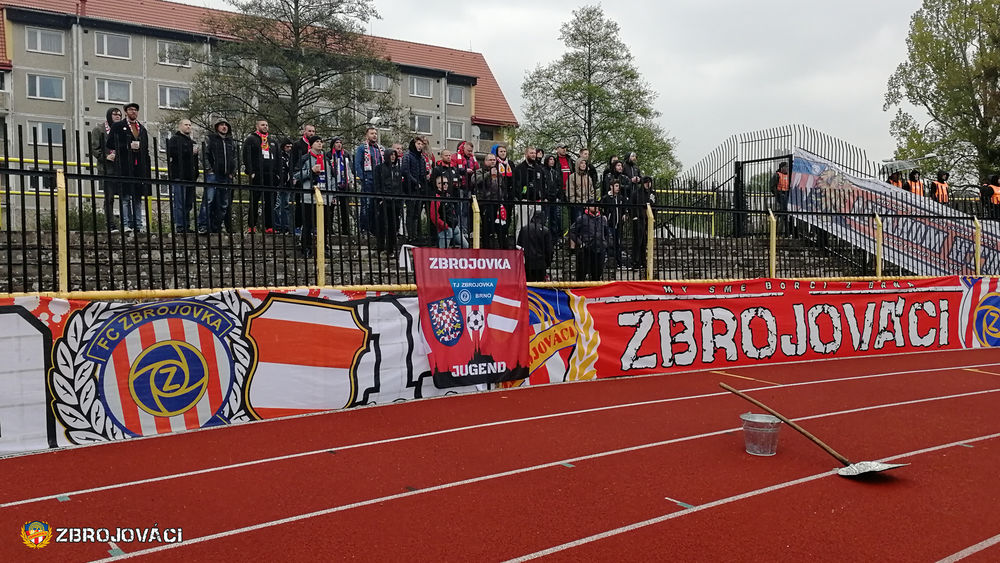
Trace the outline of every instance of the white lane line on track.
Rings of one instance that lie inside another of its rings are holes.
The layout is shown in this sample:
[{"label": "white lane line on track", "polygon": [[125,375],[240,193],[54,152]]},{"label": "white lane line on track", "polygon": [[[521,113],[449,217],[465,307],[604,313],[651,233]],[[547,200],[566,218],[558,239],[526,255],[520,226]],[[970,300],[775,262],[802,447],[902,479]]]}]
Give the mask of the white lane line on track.
[{"label": "white lane line on track", "polygon": [[[327,515],[352,509],[457,487],[531,472],[543,469],[563,466],[567,463],[575,463],[596,459],[720,435],[739,430],[741,428],[730,428],[722,430],[688,436],[585,455],[447,483],[429,487],[357,502],[226,531],[186,540],[181,544],[168,544],[130,553],[118,559],[148,554],[184,546],[227,537],[275,526]],[[813,415],[809,419],[835,416],[845,413],[851,413],[968,396],[981,395],[1000,392],[1000,389],[956,395],[879,405],[857,409]],[[1000,433],[983,437],[951,443],[946,446],[937,446],[891,457],[879,461],[885,461],[932,451],[961,444],[966,444],[994,437],[1000,437]],[[832,470],[809,477],[790,482],[796,484],[836,473]],[[718,505],[721,501],[715,501],[686,511],[690,512]],[[788,484],[779,484],[761,491],[767,492],[788,486]]]},{"label": "white lane line on track", "polygon": [[[340,451],[450,434],[458,432],[488,428],[511,424],[627,408],[730,395],[724,391],[716,393],[653,400],[592,408],[497,421],[397,437],[340,446],[331,446],[309,451],[272,457],[137,480],[13,501],[0,503],[0,509],[54,499],[63,496],[80,495],[205,474],[326,453],[332,450]],[[930,368],[873,374],[860,376],[784,384],[779,387],[770,386],[745,389],[745,393],[760,390],[841,382],[911,374],[994,366],[999,364],[991,363],[941,368]]]},{"label": "white lane line on track", "polygon": [[1000,543],[1000,535],[997,535],[949,556],[938,561],[938,563],[954,563],[985,550],[999,543]]},{"label": "white lane line on track", "polygon": [[[688,509],[673,512],[657,517],[609,530],[509,560],[504,563],[518,563],[535,559],[607,538],[636,530],[645,527],[704,510],[732,503],[836,474],[836,469],[791,481],[724,498]],[[877,460],[881,462],[889,462],[898,460],[953,447],[959,446],[963,443],[969,443],[1000,438],[1000,433],[996,433],[966,440],[958,441],[901,454]]]}]

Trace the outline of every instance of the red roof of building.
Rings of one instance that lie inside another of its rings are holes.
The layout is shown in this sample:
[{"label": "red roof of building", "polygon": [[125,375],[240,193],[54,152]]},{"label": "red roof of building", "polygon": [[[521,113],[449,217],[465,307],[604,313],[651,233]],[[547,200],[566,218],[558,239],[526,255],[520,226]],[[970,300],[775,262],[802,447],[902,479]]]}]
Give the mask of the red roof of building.
[{"label": "red roof of building", "polygon": [[5,14],[3,8],[0,8],[0,70],[11,70],[12,67],[11,62],[6,53],[6,38],[5,34],[6,26],[2,24],[5,20]]},{"label": "red roof of building", "polygon": [[[160,0],[24,0],[0,0],[0,13],[5,6],[63,14],[78,14],[90,18],[203,35],[217,35],[205,28],[204,21],[209,16],[227,13],[222,11]],[[386,38],[374,37],[382,44],[389,59],[398,64],[449,71],[477,78],[473,123],[487,125],[518,125],[516,119],[483,55],[479,53]],[[5,61],[10,64],[0,30],[0,66]]]}]

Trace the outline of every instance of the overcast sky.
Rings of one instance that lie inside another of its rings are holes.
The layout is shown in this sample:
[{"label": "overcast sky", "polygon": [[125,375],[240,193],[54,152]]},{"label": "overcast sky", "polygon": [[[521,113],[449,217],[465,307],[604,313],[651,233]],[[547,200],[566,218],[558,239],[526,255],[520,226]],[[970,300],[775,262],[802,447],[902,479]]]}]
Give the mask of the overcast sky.
[{"label": "overcast sky", "polygon": [[[694,164],[726,138],[737,133],[799,122],[862,147],[874,161],[892,156],[895,145],[887,130],[893,113],[882,110],[887,79],[906,54],[905,40],[911,15],[922,5],[920,0],[841,0],[835,3],[812,0],[679,0],[657,1],[621,0],[602,3],[606,14],[619,24],[622,38],[634,57],[636,66],[658,96],[655,106],[662,113],[660,123],[677,141],[677,155],[685,167]],[[370,31],[377,35],[483,53],[517,117],[523,120],[521,84],[529,70],[557,59],[565,50],[558,38],[560,27],[582,3],[517,0],[486,2],[374,0],[382,19],[373,22]],[[186,0],[191,3],[226,9],[225,0]]]}]

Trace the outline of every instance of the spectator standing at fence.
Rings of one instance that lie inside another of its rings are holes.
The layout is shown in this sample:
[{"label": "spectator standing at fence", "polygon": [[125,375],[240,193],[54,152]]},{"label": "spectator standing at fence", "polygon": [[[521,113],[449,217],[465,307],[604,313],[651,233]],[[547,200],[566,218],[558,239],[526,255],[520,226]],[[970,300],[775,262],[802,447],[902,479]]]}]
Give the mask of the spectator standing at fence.
[{"label": "spectator standing at fence", "polygon": [[[311,124],[306,124],[302,126],[301,137],[294,142],[291,152],[290,161],[293,168],[299,165],[303,157],[310,149],[309,139],[316,135],[315,126]],[[294,228],[301,229],[303,217],[301,202],[301,193],[296,193],[294,199],[296,206],[294,212]]]},{"label": "spectator standing at fence", "polygon": [[[294,179],[304,191],[301,194],[303,223],[299,240],[302,254],[306,257],[314,255],[315,251],[316,200],[315,193],[317,188],[320,192],[325,204],[329,200],[328,196],[330,184],[331,164],[325,153],[323,140],[318,135],[314,135],[308,139],[310,148],[302,157],[296,169]],[[324,225],[330,225],[328,212],[324,217]]]},{"label": "spectator standing at fence", "polygon": [[936,180],[932,182],[932,192],[931,197],[936,201],[943,204],[947,204],[949,200],[949,196],[948,192],[949,188],[948,181],[951,175],[946,171],[937,171]]},{"label": "spectator standing at fence", "polygon": [[436,180],[436,189],[435,198],[431,203],[429,213],[430,222],[434,225],[437,236],[437,244],[439,248],[450,248],[455,247],[468,248],[469,244],[461,231],[459,224],[458,203],[450,192],[445,176],[438,176]]},{"label": "spectator standing at fence", "polygon": [[449,183],[449,190],[452,192],[457,192],[457,185],[459,181],[459,177],[458,173],[451,165],[451,151],[444,149],[440,151],[440,160],[437,161],[431,173],[431,179],[441,176],[446,176]]},{"label": "spectator standing at fence", "polygon": [[469,232],[470,226],[470,207],[467,202],[471,194],[471,181],[475,173],[479,168],[479,164],[474,155],[474,147],[472,143],[467,141],[462,141],[458,144],[456,152],[451,155],[451,164],[458,176],[458,183],[452,185],[452,189],[457,191],[458,197],[465,201],[461,202],[459,206],[459,219],[463,234]]},{"label": "spectator standing at fence", "polygon": [[[397,235],[400,221],[401,199],[397,197],[379,197],[373,204],[373,217],[377,252],[395,253],[397,249]],[[384,196],[400,196],[402,192],[402,175],[397,153],[393,148],[389,148],[384,151],[382,162],[375,169],[375,193]]]},{"label": "spectator standing at fence", "polygon": [[328,158],[331,164],[331,185],[336,194],[336,201],[332,203],[336,206],[337,210],[330,209],[329,214],[339,213],[340,234],[349,234],[349,210],[350,202],[346,194],[352,191],[351,186],[353,182],[353,173],[349,155],[343,146],[343,140],[339,137],[334,137],[331,144],[331,148]]},{"label": "spectator standing at fence", "polygon": [[277,148],[274,144],[274,139],[269,133],[269,125],[266,120],[258,119],[255,125],[255,130],[244,140],[242,153],[244,169],[250,180],[248,220],[248,229],[251,234],[258,231],[258,210],[263,203],[262,231],[269,234],[274,232],[273,212],[275,199],[275,192],[266,188],[273,188],[277,186],[278,170]]},{"label": "spectator standing at fence", "polygon": [[651,177],[646,176],[641,179],[639,187],[633,193],[630,201],[631,207],[630,211],[632,226],[632,268],[640,270],[646,266],[647,242],[647,233],[650,226],[646,206],[655,206],[656,202],[655,192],[653,188],[653,181]]},{"label": "spectator standing at fence", "polygon": [[1000,174],[993,174],[990,178],[988,183],[981,188],[982,203],[986,212],[986,217],[992,220],[1000,221]]},{"label": "spectator standing at fence", "polygon": [[231,188],[226,186],[233,182],[237,169],[237,146],[231,135],[229,122],[223,119],[216,122],[213,134],[208,137],[204,154],[205,164],[206,186],[204,190],[198,220],[198,232],[202,234],[209,233],[219,233],[228,214],[231,202]]},{"label": "spectator standing at fence", "polygon": [[[546,273],[551,264],[554,252],[553,235],[545,225],[546,219],[546,214],[538,209],[532,216],[528,225],[522,228],[518,235],[517,244],[522,248],[524,256],[526,281],[531,282],[540,282],[545,281]],[[551,154],[549,158],[553,158]]]},{"label": "spectator standing at fence", "polygon": [[513,195],[518,202],[516,211],[518,231],[527,225],[536,207],[531,203],[541,201],[545,194],[544,180],[540,164],[536,161],[537,151],[536,147],[528,147],[525,151],[524,159],[514,167],[513,180],[514,184]]},{"label": "spectator standing at fence", "polygon": [[623,172],[628,180],[627,184],[622,184],[621,193],[626,200],[630,200],[632,193],[640,187],[642,175],[637,159],[637,153],[630,151],[623,165]]},{"label": "spectator standing at fence", "polygon": [[618,157],[613,157],[613,161],[609,163],[609,167],[610,173],[607,169],[604,178],[604,194],[606,194],[610,191],[611,183],[614,181],[618,181],[620,187],[623,191],[625,186],[630,185],[630,180],[624,171],[624,163],[616,158]]},{"label": "spectator standing at fence", "polygon": [[408,196],[405,206],[405,233],[410,242],[416,241],[419,235],[418,231],[421,213],[425,202],[418,198],[426,195],[426,165],[423,154],[424,148],[424,140],[419,137],[415,137],[410,140],[407,150],[404,154],[401,163],[401,170],[404,184],[403,193]]},{"label": "spectator standing at fence", "polygon": [[570,176],[573,174],[575,168],[573,159],[567,152],[567,143],[559,143],[556,149],[557,166],[561,172],[562,176],[562,185],[564,189],[568,189]]},{"label": "spectator standing at fence", "polygon": [[770,189],[775,198],[775,211],[779,212],[778,219],[780,222],[783,230],[787,230],[788,220],[787,214],[790,190],[790,183],[789,166],[787,161],[782,161],[775,172],[771,177],[769,183]]},{"label": "spectator standing at fence", "polygon": [[601,281],[603,273],[610,232],[606,218],[601,213],[596,200],[590,199],[583,213],[572,226],[569,233],[570,247],[574,250],[576,257],[576,281]]},{"label": "spectator standing at fence", "polygon": [[591,179],[591,183],[595,191],[588,197],[600,197],[600,188],[601,186],[598,181],[598,173],[596,167],[594,166],[590,157],[590,149],[584,148],[579,151],[578,159],[586,161],[587,165],[587,172]]},{"label": "spectator standing at fence", "polygon": [[622,231],[627,220],[628,211],[625,205],[627,200],[621,193],[621,180],[615,178],[610,180],[609,190],[601,200],[602,210],[611,231],[610,249],[616,265],[620,267],[624,265],[624,259],[621,239]]},{"label": "spectator standing at fence", "polygon": [[921,174],[919,170],[915,169],[909,173],[906,188],[911,193],[923,197],[925,194],[925,187],[921,178]]},{"label": "spectator standing at fence", "polygon": [[[376,127],[368,126],[365,132],[365,138],[356,150],[354,164],[356,177],[361,181],[361,192],[370,194],[375,192],[376,176],[376,169],[382,164],[384,157],[384,150],[378,143],[378,133]],[[373,209],[373,203],[371,199],[362,197],[360,201],[359,229],[363,231],[374,232]]]},{"label": "spectator standing at fence", "polygon": [[113,107],[106,112],[106,120],[103,124],[99,124],[92,130],[89,142],[90,153],[95,172],[101,176],[100,185],[103,195],[103,210],[108,231],[113,232],[118,232],[118,225],[114,218],[114,205],[118,182],[108,177],[116,174],[113,152],[107,149],[107,144],[112,126],[123,118],[121,108]]},{"label": "spectator standing at fence", "polygon": [[544,190],[545,194],[543,199],[547,202],[545,214],[549,228],[553,237],[561,236],[563,231],[562,222],[562,204],[567,201],[562,171],[558,165],[556,155],[549,155],[543,158],[541,169],[543,173]]},{"label": "spectator standing at fence", "polygon": [[[177,131],[167,140],[167,166],[169,179],[181,182],[195,182],[199,176],[197,157],[199,150],[199,145],[191,138],[192,122],[188,119],[181,119]],[[191,219],[196,197],[196,190],[194,185],[176,183],[171,185],[172,210],[172,218],[175,233],[184,233],[191,232],[194,223]]]},{"label": "spectator standing at fence", "polygon": [[125,118],[111,126],[105,150],[114,151],[113,157],[117,175],[133,179],[133,181],[122,180],[118,187],[123,226],[125,232],[144,230],[143,211],[143,197],[151,192],[148,182],[142,181],[150,178],[150,162],[148,129],[138,120],[139,104],[130,103],[124,106]]},{"label": "spectator standing at fence", "polygon": [[508,243],[510,212],[511,214],[509,183],[503,175],[498,163],[497,155],[491,152],[484,159],[482,168],[475,173],[474,180],[475,193],[479,203],[481,222],[481,247],[489,249],[507,249]]},{"label": "spectator standing at fence", "polygon": [[278,155],[280,166],[278,178],[278,184],[279,190],[275,196],[274,226],[277,233],[286,234],[294,231],[290,207],[291,191],[295,183],[293,179],[295,171],[291,156],[294,143],[288,138],[281,140],[281,149]]},{"label": "spectator standing at fence", "polygon": [[567,192],[569,202],[570,220],[571,225],[576,222],[579,217],[582,213],[586,202],[590,199],[595,191],[595,181],[589,172],[590,166],[588,162],[581,158],[575,163],[576,169],[574,173],[570,176]]},{"label": "spectator standing at fence", "polygon": [[899,188],[903,188],[902,174],[898,171],[893,171],[890,175],[888,179],[888,183],[893,186]]}]

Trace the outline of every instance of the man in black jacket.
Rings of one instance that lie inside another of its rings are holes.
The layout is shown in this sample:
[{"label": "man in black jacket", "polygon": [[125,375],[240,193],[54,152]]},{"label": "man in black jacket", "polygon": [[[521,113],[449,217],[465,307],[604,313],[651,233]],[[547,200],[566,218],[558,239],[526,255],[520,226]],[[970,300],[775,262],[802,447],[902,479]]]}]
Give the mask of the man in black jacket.
[{"label": "man in black jacket", "polygon": [[514,198],[521,201],[517,207],[517,217],[518,231],[528,225],[530,217],[536,207],[525,202],[540,202],[545,193],[545,186],[541,166],[536,160],[537,150],[533,147],[528,147],[525,152],[525,159],[514,167],[513,176],[513,188]]},{"label": "man in black jacket", "polygon": [[[257,119],[255,129],[244,141],[242,153],[245,171],[249,178],[251,186],[266,188],[276,188],[280,163],[274,138],[270,136],[268,122],[262,119]],[[266,234],[274,233],[273,212],[275,201],[275,191],[271,189],[255,189],[251,187],[249,193],[248,227],[251,234],[257,231],[257,213],[259,205],[263,201],[263,229]]]},{"label": "man in black jacket", "polygon": [[[404,193],[409,196],[422,196],[427,195],[427,173],[426,166],[423,156],[424,142],[422,138],[414,137],[410,142],[407,152],[403,155],[401,163],[401,172],[403,177]],[[418,237],[418,226],[421,213],[425,205],[424,201],[415,198],[406,200],[405,211],[405,231],[409,241],[414,242]]]},{"label": "man in black jacket", "polygon": [[[298,169],[302,162],[302,158],[310,151],[310,145],[308,140],[316,135],[315,125],[310,124],[306,124],[302,126],[302,136],[294,142],[291,149],[289,161],[293,171]],[[301,193],[294,194],[295,207],[293,221],[293,231],[297,231],[301,228],[303,221],[303,209]],[[300,186],[295,185],[296,188]]]},{"label": "man in black jacket", "polygon": [[[177,131],[167,140],[167,163],[169,180],[183,182],[195,182],[199,175],[196,157],[199,151],[198,146],[191,137],[192,123],[189,119],[181,119]],[[181,183],[172,183],[171,187],[172,209],[172,216],[175,233],[184,233],[189,232],[190,219],[196,197],[195,186]]]},{"label": "man in black jacket", "polygon": [[198,230],[200,234],[221,232],[223,222],[227,214],[231,200],[231,189],[224,186],[233,182],[237,169],[236,145],[230,134],[230,125],[224,118],[215,124],[213,134],[209,136],[205,151],[205,165],[206,181],[209,185],[205,187],[198,219]]},{"label": "man in black jacket", "polygon": [[518,235],[517,244],[523,249],[525,264],[526,282],[540,282],[545,281],[546,272],[553,259],[553,245],[551,232],[545,227],[546,215],[542,210],[536,210],[529,224],[521,229]]},{"label": "man in black jacket", "polygon": [[117,187],[117,182],[107,177],[116,175],[113,153],[109,153],[106,147],[111,127],[122,119],[122,110],[117,107],[113,107],[106,112],[106,121],[95,126],[89,139],[90,154],[95,172],[101,176],[100,184],[103,195],[103,207],[107,228],[111,232],[118,232],[118,227],[115,222],[114,211],[114,204],[115,196],[118,192]]}]

